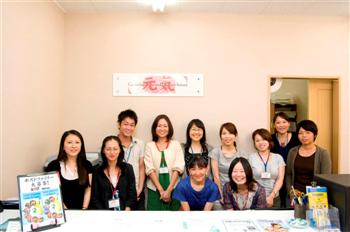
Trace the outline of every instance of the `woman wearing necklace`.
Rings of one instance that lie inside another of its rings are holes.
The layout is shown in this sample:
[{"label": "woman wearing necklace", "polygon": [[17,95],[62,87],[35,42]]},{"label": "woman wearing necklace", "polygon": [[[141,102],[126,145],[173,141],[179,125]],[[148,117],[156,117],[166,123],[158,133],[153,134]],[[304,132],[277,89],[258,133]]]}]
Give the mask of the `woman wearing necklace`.
[{"label": "woman wearing necklace", "polygon": [[231,122],[223,123],[220,129],[221,147],[214,148],[209,154],[209,156],[211,159],[211,165],[213,176],[214,182],[218,185],[221,197],[220,204],[216,202],[214,206],[214,210],[222,210],[223,208],[222,203],[223,205],[223,196],[222,192],[223,186],[226,182],[229,182],[229,178],[227,175],[230,165],[233,160],[238,157],[246,157],[246,155],[237,149],[236,141],[238,133],[235,125]]},{"label": "woman wearing necklace", "polygon": [[61,138],[59,152],[57,159],[49,163],[49,164],[45,171],[58,171],[60,176],[62,196],[65,209],[86,209],[89,207],[91,192],[92,164],[86,159],[86,156],[84,142],[82,135],[76,130],[70,130],[65,132],[64,132]]},{"label": "woman wearing necklace", "polygon": [[124,151],[122,147],[120,139],[116,136],[108,136],[103,141],[101,149],[102,164],[96,171],[93,176],[92,183],[92,201],[93,208],[98,209],[123,210],[130,211],[133,205],[136,201],[136,193],[135,178],[132,166],[124,161]]},{"label": "woman wearing necklace", "polygon": [[268,207],[281,208],[281,203],[279,195],[279,192],[283,184],[284,177],[285,173],[285,163],[280,155],[275,153],[269,152],[273,146],[272,138],[270,132],[265,129],[258,129],[253,132],[252,137],[255,147],[257,151],[249,156],[249,162],[252,168],[253,172],[254,179],[265,188],[267,197],[266,199]]},{"label": "woman wearing necklace", "polygon": [[[212,147],[206,144],[206,132],[204,124],[200,119],[194,119],[189,122],[189,123],[187,127],[186,134],[186,142],[184,146],[185,165],[186,169],[186,174],[189,175],[189,166],[190,162],[195,156],[199,155],[203,157],[208,164],[209,164],[209,160],[208,153],[211,151]],[[207,174],[211,173],[210,172],[209,167],[208,169],[208,173]]]},{"label": "woman wearing necklace", "polygon": [[169,118],[167,115],[161,114],[156,117],[152,125],[152,139],[153,141],[146,144],[144,162],[145,160],[146,174],[148,176],[147,185],[148,190],[147,209],[150,210],[178,210],[180,207],[180,202],[172,198],[172,193],[179,179],[179,176],[183,173],[185,164],[184,159],[184,155],[180,143],[172,138],[174,132],[173,127]]},{"label": "woman wearing necklace", "polygon": [[208,211],[212,210],[215,201],[220,200],[220,194],[217,185],[211,180],[206,177],[208,169],[208,162],[203,156],[199,155],[195,155],[189,162],[188,170],[190,175],[185,178],[181,180],[175,189],[173,197],[181,202],[181,209],[184,211],[194,211],[192,210]]},{"label": "woman wearing necklace", "polygon": [[235,159],[234,159],[230,165],[228,173],[229,182],[225,183],[223,190],[224,206],[225,210],[240,210],[262,208],[267,208],[266,197],[266,193],[264,187],[254,180],[253,175],[252,169],[247,159],[240,157]]},{"label": "woman wearing necklace", "polygon": [[[290,123],[289,118],[287,114],[283,112],[276,113],[273,119],[275,133],[273,135],[272,133],[272,138],[274,145],[272,149],[271,148],[271,152],[279,154],[283,157],[284,162],[287,163],[287,158],[289,150],[294,147],[300,145],[300,140],[299,142],[298,136],[295,132],[291,132],[289,131],[290,127]],[[279,192],[281,201],[281,207],[287,207],[287,195],[285,179],[282,187]]]},{"label": "woman wearing necklace", "polygon": [[287,162],[287,172],[286,179],[287,191],[290,192],[292,184],[296,190],[298,190],[305,193],[306,186],[311,184],[314,179],[315,174],[331,174],[331,160],[330,155],[328,151],[316,145],[315,142],[318,132],[317,125],[313,121],[309,120],[304,120],[298,123],[297,128],[298,137],[302,145],[292,148],[289,152]]},{"label": "woman wearing necklace", "polygon": [[274,144],[274,146],[271,150],[271,152],[279,154],[283,157],[283,158],[286,163],[287,159],[288,153],[290,149],[298,145],[300,145],[300,142],[296,133],[294,132],[289,132],[290,125],[289,118],[287,114],[283,112],[278,112],[280,113],[275,114],[273,120],[275,132],[272,136],[272,140]]}]

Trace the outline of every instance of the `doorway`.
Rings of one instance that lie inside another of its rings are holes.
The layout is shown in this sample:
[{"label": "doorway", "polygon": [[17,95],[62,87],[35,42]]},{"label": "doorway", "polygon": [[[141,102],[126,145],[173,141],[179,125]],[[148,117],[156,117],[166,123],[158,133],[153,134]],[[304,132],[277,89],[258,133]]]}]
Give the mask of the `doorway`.
[{"label": "doorway", "polygon": [[295,131],[297,122],[306,119],[314,120],[318,127],[318,135],[316,140],[316,144],[328,150],[331,156],[332,164],[332,173],[338,174],[339,150],[339,82],[338,78],[310,78],[272,77],[270,79],[270,87],[271,91],[270,98],[270,119],[271,131],[273,131],[273,117],[276,112],[283,111],[287,113],[291,121],[290,131]]}]

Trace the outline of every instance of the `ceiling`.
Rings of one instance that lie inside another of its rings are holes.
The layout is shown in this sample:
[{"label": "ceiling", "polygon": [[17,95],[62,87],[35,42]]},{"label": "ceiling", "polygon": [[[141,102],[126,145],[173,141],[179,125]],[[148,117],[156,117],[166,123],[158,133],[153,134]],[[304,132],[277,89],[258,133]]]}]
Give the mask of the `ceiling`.
[{"label": "ceiling", "polygon": [[[350,0],[181,0],[177,3],[170,5],[166,5],[164,12],[213,12],[241,14],[280,15],[314,15],[337,16],[350,16]],[[91,13],[137,11],[152,12],[151,6],[143,4],[135,0],[51,0],[54,2],[66,13]]]}]

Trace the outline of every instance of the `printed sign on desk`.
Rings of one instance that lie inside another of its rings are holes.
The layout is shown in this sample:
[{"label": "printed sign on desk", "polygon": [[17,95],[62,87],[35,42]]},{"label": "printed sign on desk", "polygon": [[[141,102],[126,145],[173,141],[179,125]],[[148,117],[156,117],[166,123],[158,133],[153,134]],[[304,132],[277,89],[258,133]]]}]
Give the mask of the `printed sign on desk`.
[{"label": "printed sign on desk", "polygon": [[133,74],[129,73],[113,73],[113,96],[203,96],[203,74],[147,74],[137,73]]},{"label": "printed sign on desk", "polygon": [[19,190],[19,206],[21,221],[22,231],[30,231],[48,228],[60,225],[66,221],[64,211],[61,194],[59,174],[56,172],[51,172],[49,173],[45,173],[29,175],[22,175],[17,177]]}]

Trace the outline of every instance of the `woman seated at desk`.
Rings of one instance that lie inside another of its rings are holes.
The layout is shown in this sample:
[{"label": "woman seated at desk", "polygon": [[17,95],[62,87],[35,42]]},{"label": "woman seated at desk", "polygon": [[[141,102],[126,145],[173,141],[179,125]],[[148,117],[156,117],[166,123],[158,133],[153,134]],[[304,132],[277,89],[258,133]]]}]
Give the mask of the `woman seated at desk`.
[{"label": "woman seated at desk", "polygon": [[208,161],[202,156],[199,154],[192,158],[189,162],[188,170],[189,176],[179,182],[174,191],[173,198],[179,200],[181,203],[181,209],[185,211],[200,210],[208,211],[212,210],[215,201],[221,199],[220,193],[216,184],[206,176],[208,171]]},{"label": "woman seated at desk", "polygon": [[82,135],[77,130],[70,130],[63,133],[61,138],[59,152],[57,159],[49,163],[49,164],[45,171],[58,171],[60,176],[62,196],[64,205],[65,208],[72,209],[87,209],[89,206],[91,191],[92,165],[86,158],[85,148]]},{"label": "woman seated at desk", "polygon": [[124,159],[124,151],[122,148],[120,139],[116,136],[108,136],[103,140],[102,149],[101,147],[102,165],[96,171],[93,176],[92,183],[92,207],[98,209],[131,210],[131,206],[136,202],[136,190],[134,173],[131,165],[123,161]]},{"label": "woman seated at desk", "polygon": [[247,159],[242,157],[238,157],[231,162],[228,173],[230,182],[225,183],[223,188],[224,206],[225,210],[242,210],[247,209],[266,208],[267,206],[265,189],[259,183],[254,180],[253,175],[252,169]]}]

